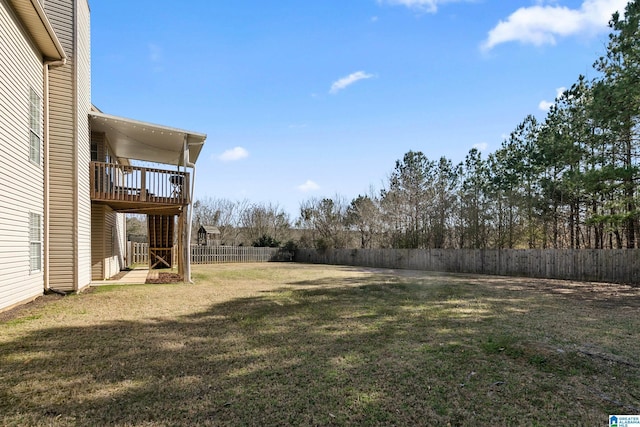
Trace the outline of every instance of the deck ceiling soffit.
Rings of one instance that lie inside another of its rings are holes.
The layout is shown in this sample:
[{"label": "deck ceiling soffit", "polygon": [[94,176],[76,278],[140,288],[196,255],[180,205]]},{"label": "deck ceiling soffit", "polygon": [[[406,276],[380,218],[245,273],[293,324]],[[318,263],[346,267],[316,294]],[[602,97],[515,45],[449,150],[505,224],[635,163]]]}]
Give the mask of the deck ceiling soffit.
[{"label": "deck ceiling soffit", "polygon": [[92,131],[103,132],[108,140],[113,155],[119,158],[145,161],[185,167],[183,159],[183,153],[185,137],[188,144],[194,144],[189,147],[189,162],[196,163],[207,135],[134,120],[122,117],[114,116],[95,111],[89,112]]},{"label": "deck ceiling soffit", "polygon": [[38,0],[10,0],[10,3],[18,16],[23,23],[46,60],[60,60],[66,57],[64,50],[42,6]]}]

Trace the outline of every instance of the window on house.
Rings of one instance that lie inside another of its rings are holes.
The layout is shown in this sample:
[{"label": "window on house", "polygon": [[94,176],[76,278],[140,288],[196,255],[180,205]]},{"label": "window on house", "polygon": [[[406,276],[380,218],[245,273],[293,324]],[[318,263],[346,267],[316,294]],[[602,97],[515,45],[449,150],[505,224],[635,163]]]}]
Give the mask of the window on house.
[{"label": "window on house", "polygon": [[98,146],[97,142],[93,141],[92,140],[90,149],[91,161],[98,161]]},{"label": "window on house", "polygon": [[41,219],[41,215],[33,213],[29,213],[29,232],[30,254],[30,271],[33,272],[40,271],[42,266],[42,242]]},{"label": "window on house", "polygon": [[42,123],[41,110],[41,97],[31,88],[30,95],[30,161],[40,166],[41,156]]}]

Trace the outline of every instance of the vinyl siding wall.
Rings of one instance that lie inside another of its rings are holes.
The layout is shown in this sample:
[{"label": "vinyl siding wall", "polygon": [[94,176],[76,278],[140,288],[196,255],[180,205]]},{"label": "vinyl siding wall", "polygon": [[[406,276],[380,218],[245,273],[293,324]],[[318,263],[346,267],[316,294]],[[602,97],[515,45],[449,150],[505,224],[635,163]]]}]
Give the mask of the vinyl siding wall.
[{"label": "vinyl siding wall", "polygon": [[[68,57],[66,66],[51,69],[50,76],[50,263],[50,287],[58,290],[71,291],[81,289],[89,284],[91,276],[91,230],[89,182],[89,172],[90,150],[88,116],[90,108],[89,19],[87,0],[46,0],[45,10]],[[74,38],[76,32],[81,37]]]},{"label": "vinyl siding wall", "polygon": [[32,88],[42,100],[43,96],[43,64],[41,55],[34,46],[6,1],[0,0],[0,180],[2,187],[0,194],[0,273],[0,311],[43,294],[43,271],[30,272],[29,215],[33,213],[43,216],[43,164],[33,164],[29,159],[30,135],[30,92]]},{"label": "vinyl siding wall", "polygon": [[120,272],[126,265],[126,218],[124,213],[111,212],[111,220],[113,224],[113,228],[107,228],[106,232],[112,233],[112,252],[110,255],[110,269],[108,272],[111,277]]},{"label": "vinyl siding wall", "polygon": [[[118,273],[125,267],[126,251],[126,214],[117,213],[108,206],[94,203],[91,207],[91,280],[102,280],[110,278]],[[108,143],[103,133],[91,132],[91,140],[97,147],[97,161],[107,161]]]},{"label": "vinyl siding wall", "polygon": [[77,150],[78,166],[78,216],[77,220],[78,228],[78,270],[77,274],[78,280],[78,288],[80,289],[89,285],[91,281],[91,211],[90,188],[90,146],[89,113],[91,108],[90,55],[90,14],[87,0],[77,0],[78,37],[76,41],[77,61],[77,75],[78,113],[77,118],[78,140]]},{"label": "vinyl siding wall", "polygon": [[107,279],[119,273],[124,266],[126,242],[125,225],[124,214],[119,214],[107,206],[95,204],[92,207],[92,237],[91,246],[92,266],[91,270],[92,280],[102,280]]},{"label": "vinyl siding wall", "polygon": [[94,204],[91,209],[92,213],[92,219],[91,223],[92,229],[91,252],[92,262],[91,275],[93,280],[102,280],[108,277],[105,272],[105,251],[104,246],[105,212],[106,206],[102,205]]}]

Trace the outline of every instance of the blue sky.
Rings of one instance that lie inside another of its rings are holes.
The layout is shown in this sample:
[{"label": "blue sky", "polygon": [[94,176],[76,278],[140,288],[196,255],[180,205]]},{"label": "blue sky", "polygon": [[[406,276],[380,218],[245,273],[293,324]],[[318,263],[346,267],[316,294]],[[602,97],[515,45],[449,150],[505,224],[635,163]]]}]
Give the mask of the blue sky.
[{"label": "blue sky", "polygon": [[607,23],[614,10],[623,11],[627,0],[237,0],[231,1],[193,0],[189,2],[137,0],[91,0],[92,26],[92,102],[106,113],[208,134],[207,141],[197,164],[196,196],[277,204],[296,218],[301,200],[340,195],[348,200],[382,186],[397,161],[409,150],[420,151],[433,160],[443,156],[459,163],[473,146],[487,154],[499,147],[503,140],[529,113],[544,119],[546,105],[555,99],[558,89],[571,86],[581,73],[594,78],[593,62],[605,53],[608,31]]}]

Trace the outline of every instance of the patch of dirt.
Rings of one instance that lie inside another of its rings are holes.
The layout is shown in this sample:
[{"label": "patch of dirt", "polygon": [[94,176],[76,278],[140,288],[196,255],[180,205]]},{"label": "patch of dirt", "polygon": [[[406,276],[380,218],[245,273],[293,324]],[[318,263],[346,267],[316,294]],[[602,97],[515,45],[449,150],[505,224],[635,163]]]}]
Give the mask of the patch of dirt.
[{"label": "patch of dirt", "polygon": [[50,303],[58,300],[64,298],[64,296],[59,294],[52,293],[46,294],[39,297],[30,302],[2,312],[0,312],[0,324],[17,318],[31,311],[39,309]]},{"label": "patch of dirt", "polygon": [[395,276],[423,278],[434,277],[439,280],[446,278],[455,281],[465,281],[471,283],[483,284],[491,287],[514,291],[524,290],[536,293],[550,295],[568,299],[589,302],[604,308],[618,309],[622,308],[631,309],[640,308],[640,286],[627,284],[595,282],[584,282],[568,280],[520,277],[514,276],[497,276],[457,273],[451,273],[411,270],[368,268],[357,268],[357,271],[368,271],[380,274],[388,274]]},{"label": "patch of dirt", "polygon": [[182,282],[184,277],[176,273],[168,273],[162,272],[158,273],[157,277],[148,277],[145,283],[150,284],[168,284]]},{"label": "patch of dirt", "polygon": [[[640,287],[631,285],[609,283],[569,281],[549,279],[542,279],[520,278],[514,277],[496,281],[493,286],[501,287],[505,289],[514,290],[525,289],[525,290],[564,298],[592,303],[600,307],[615,309],[626,308],[631,309],[640,308]],[[492,281],[493,277],[488,277],[480,280]]]},{"label": "patch of dirt", "polygon": [[[37,297],[31,301],[8,310],[0,312],[0,323],[6,322],[20,317],[24,315],[28,315],[32,311],[36,311],[51,303],[52,303],[66,297],[66,295],[62,293],[50,292],[49,292]],[[77,292],[73,292],[66,294],[88,294],[94,292],[96,288],[88,286]]]}]

